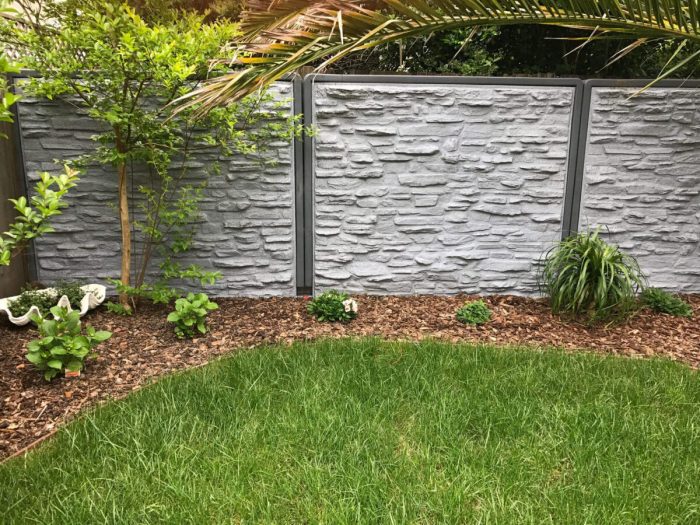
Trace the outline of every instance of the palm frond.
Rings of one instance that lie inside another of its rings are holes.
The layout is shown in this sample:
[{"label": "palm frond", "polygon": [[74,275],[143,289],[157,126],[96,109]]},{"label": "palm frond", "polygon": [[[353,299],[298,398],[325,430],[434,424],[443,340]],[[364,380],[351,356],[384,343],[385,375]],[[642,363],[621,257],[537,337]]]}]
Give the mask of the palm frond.
[{"label": "palm frond", "polygon": [[[562,26],[593,30],[593,39],[625,37],[635,41],[625,53],[651,40],[700,41],[700,0],[568,0],[442,0],[251,0],[243,18],[244,42],[241,47],[238,60],[241,69],[211,81],[180,101],[185,107],[196,104],[204,110],[239,99],[269,84],[304,65],[322,61],[320,69],[351,53],[372,48],[384,44],[452,29],[490,25],[537,24]],[[664,73],[675,70],[671,65]]]}]

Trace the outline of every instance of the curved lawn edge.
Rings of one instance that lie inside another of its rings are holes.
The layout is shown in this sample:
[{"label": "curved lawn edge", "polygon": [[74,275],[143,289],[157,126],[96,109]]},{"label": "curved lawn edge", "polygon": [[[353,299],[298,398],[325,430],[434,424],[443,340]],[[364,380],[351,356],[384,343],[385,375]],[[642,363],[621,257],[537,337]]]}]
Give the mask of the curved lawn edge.
[{"label": "curved lawn edge", "polygon": [[[579,517],[615,522],[628,515],[686,519],[698,512],[699,489],[689,482],[700,474],[697,460],[700,383],[697,372],[667,360],[630,360],[593,354],[534,349],[506,349],[432,342],[402,343],[372,339],[331,340],[261,348],[224,357],[203,367],[168,375],[123,399],[86,412],[37,449],[0,467],[0,504],[18,519],[65,523],[94,514],[93,521],[119,501],[119,518],[131,522],[224,518],[223,509],[242,519],[296,522],[304,519],[348,522],[357,510],[370,519],[458,520],[491,517],[509,522]],[[59,507],[21,509],[16,506],[38,483],[44,493],[66,496]],[[215,510],[182,493],[186,486],[205,501],[213,498]]]},{"label": "curved lawn edge", "polygon": [[[61,423],[59,427],[40,437],[8,456],[0,459],[0,465],[16,458],[24,456],[46,441],[52,439],[65,425],[69,425],[92,411],[111,403],[120,401],[166,378],[182,374],[208,366],[219,361],[231,358],[242,352],[280,348],[289,349],[302,345],[349,341],[372,340],[387,344],[416,344],[427,343],[478,348],[496,348],[505,351],[557,352],[564,354],[576,354],[581,353],[595,355],[604,359],[640,359],[636,357],[602,353],[598,350],[587,348],[562,348],[550,346],[505,344],[506,345],[491,345],[483,343],[457,342],[452,342],[442,339],[429,337],[417,340],[403,338],[359,337],[338,336],[334,337],[322,337],[277,344],[262,343],[254,346],[233,348],[226,353],[215,355],[208,361],[185,368],[170,370],[162,374],[153,376],[133,390],[116,397],[104,399],[93,405],[89,405],[79,411],[72,417]],[[651,361],[667,361],[686,366],[665,356],[652,356],[644,360]]]},{"label": "curved lawn edge", "polygon": [[[293,349],[298,346],[363,341],[372,341],[384,344],[418,345],[423,343],[471,348],[475,349],[486,348],[509,352],[527,351],[537,353],[553,352],[565,355],[588,354],[601,359],[646,361],[647,362],[667,362],[683,367],[688,365],[661,354],[643,358],[633,356],[602,353],[597,349],[585,348],[563,348],[551,346],[506,344],[500,345],[477,342],[453,342],[438,338],[427,337],[419,340],[403,338],[384,338],[375,336],[361,337],[337,336],[323,336],[319,337],[276,344],[262,343],[253,346],[232,348],[225,353],[212,356],[210,360],[185,368],[170,370],[162,374],[153,376],[133,390],[116,397],[104,399],[95,404],[86,406],[79,411],[71,418],[61,423],[61,425],[8,456],[0,459],[0,465],[25,456],[45,442],[52,439],[66,426],[107,405],[121,401],[170,377],[182,375],[201,368],[207,367],[220,361],[235,358],[240,352]],[[696,366],[690,369],[697,371]]]}]

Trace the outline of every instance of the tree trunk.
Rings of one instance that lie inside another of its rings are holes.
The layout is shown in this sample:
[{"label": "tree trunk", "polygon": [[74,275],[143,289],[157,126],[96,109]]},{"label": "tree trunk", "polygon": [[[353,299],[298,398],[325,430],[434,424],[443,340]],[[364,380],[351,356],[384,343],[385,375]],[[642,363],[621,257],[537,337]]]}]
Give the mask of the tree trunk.
[{"label": "tree trunk", "polygon": [[[119,212],[121,231],[121,274],[120,278],[122,285],[129,286],[131,282],[131,251],[132,247],[131,234],[131,224],[129,212],[127,171],[126,161],[121,160],[118,166],[119,188]],[[129,298],[127,293],[120,293],[119,297],[119,301],[122,306],[130,310]],[[122,143],[119,131],[115,130],[117,152],[125,153],[125,149]]]},{"label": "tree trunk", "polygon": [[[120,279],[123,285],[130,286],[131,260],[131,226],[129,214],[127,172],[125,163],[121,163],[118,168],[119,172],[119,210],[121,230],[122,253],[121,256],[121,275]],[[119,298],[120,304],[129,309],[128,295],[125,293],[120,293]]]}]

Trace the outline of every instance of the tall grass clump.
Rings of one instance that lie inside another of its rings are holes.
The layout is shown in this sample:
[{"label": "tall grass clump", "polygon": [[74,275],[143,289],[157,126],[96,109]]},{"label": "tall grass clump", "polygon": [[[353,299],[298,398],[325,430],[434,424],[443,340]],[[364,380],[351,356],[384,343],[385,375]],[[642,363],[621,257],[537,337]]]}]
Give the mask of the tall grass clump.
[{"label": "tall grass clump", "polygon": [[635,258],[621,252],[619,248],[604,241],[599,234],[600,229],[579,233],[566,239],[545,253],[543,269],[540,277],[541,289],[549,297],[552,310],[555,314],[567,314],[593,322],[626,319],[637,307],[636,295],[645,288],[646,280]]}]

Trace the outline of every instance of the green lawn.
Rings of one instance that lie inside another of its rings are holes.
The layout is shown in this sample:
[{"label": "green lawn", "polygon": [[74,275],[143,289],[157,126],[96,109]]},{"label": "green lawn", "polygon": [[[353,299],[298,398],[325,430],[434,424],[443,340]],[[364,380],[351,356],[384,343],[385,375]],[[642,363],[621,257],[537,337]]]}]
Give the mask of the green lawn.
[{"label": "green lawn", "polygon": [[0,523],[194,523],[515,523],[700,523],[700,376],[682,365],[664,361],[638,361],[589,355],[425,343],[384,343],[374,340],[343,340],[243,352],[200,369],[167,378],[127,398],[86,415],[27,457],[0,465]]}]

